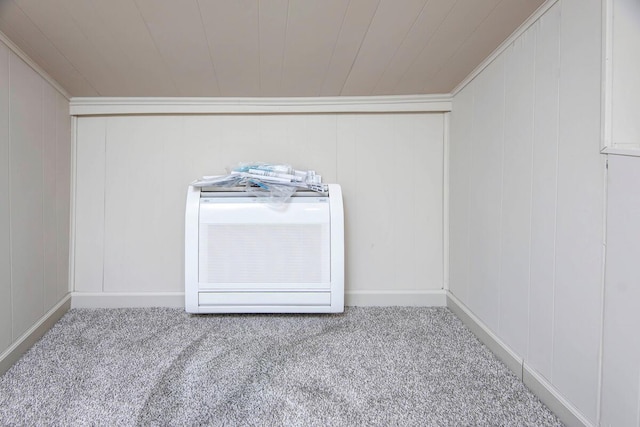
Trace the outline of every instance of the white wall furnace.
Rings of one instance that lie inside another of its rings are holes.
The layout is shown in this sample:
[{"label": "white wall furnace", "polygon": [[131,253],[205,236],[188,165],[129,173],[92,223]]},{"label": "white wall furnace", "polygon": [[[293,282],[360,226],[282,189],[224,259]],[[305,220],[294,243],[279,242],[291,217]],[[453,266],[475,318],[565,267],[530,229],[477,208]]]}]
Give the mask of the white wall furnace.
[{"label": "white wall furnace", "polygon": [[321,194],[310,191],[299,191],[286,201],[277,203],[266,197],[252,196],[242,191],[231,191],[218,188],[195,188],[190,186],[187,196],[185,222],[185,309],[191,313],[269,312],[342,312],[344,308],[344,220],[341,188],[336,184],[329,184],[329,194]]}]

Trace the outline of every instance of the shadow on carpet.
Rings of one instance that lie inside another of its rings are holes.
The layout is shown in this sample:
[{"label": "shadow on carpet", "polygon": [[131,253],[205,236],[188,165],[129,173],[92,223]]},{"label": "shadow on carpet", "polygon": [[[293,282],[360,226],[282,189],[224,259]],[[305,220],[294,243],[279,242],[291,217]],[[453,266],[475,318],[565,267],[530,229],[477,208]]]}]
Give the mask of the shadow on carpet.
[{"label": "shadow on carpet", "polygon": [[0,425],[98,425],[331,426],[482,426],[553,426],[562,424],[447,308],[372,307],[364,308],[349,307],[344,314],[324,315],[190,315],[179,309],[72,309],[0,379]]}]

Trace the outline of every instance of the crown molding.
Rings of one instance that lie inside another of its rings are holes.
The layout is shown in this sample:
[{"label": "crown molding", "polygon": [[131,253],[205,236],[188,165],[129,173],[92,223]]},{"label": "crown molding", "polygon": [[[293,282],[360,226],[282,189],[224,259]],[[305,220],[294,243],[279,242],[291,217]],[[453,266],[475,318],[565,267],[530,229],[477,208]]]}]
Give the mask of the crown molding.
[{"label": "crown molding", "polygon": [[12,51],[40,75],[59,92],[70,101],[70,114],[74,116],[93,115],[167,114],[237,114],[304,113],[409,112],[448,112],[452,110],[452,98],[467,85],[559,0],[547,0],[472,72],[449,93],[443,94],[383,96],[260,98],[220,98],[198,97],[185,98],[145,97],[71,97],[69,93],[0,30],[0,40]]},{"label": "crown molding", "polygon": [[253,114],[316,113],[395,112],[445,112],[451,110],[452,102],[449,94],[439,94],[435,95],[375,96],[341,97],[302,97],[280,98],[249,98],[171,97],[165,98],[147,97],[73,97],[70,101],[70,114],[74,116],[93,115],[170,114]]},{"label": "crown molding", "polygon": [[14,43],[2,32],[0,30],[0,41],[6,45],[9,49],[23,61],[37,73],[45,80],[63,96],[68,100],[71,98],[70,94],[58,83],[43,69],[38,65],[23,51]]},{"label": "crown molding", "polygon": [[473,80],[517,39],[525,32],[549,10],[553,6],[560,0],[547,0],[506,39],[460,83],[455,87],[449,95],[453,98],[456,95]]}]

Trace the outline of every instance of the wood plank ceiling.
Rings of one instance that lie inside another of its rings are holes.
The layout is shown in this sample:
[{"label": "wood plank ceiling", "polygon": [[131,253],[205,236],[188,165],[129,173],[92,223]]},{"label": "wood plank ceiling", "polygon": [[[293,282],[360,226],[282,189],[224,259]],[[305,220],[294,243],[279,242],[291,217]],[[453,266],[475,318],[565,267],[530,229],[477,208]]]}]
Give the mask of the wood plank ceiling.
[{"label": "wood plank ceiling", "polygon": [[73,96],[169,96],[254,97],[429,94],[449,92],[545,1],[542,0],[60,0],[0,0],[0,30],[58,82]]}]

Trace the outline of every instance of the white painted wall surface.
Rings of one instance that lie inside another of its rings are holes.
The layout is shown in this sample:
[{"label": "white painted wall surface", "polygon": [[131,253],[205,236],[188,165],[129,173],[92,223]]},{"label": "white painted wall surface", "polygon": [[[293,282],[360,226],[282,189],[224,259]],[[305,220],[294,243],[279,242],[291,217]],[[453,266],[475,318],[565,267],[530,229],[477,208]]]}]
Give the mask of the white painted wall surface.
[{"label": "white painted wall surface", "polygon": [[69,107],[68,100],[57,91],[4,44],[0,42],[0,354],[15,342],[68,293],[69,229],[71,145]]},{"label": "white painted wall surface", "polygon": [[596,423],[598,406],[599,357],[601,331],[604,181],[604,157],[600,155],[600,42],[601,6],[599,1],[560,0],[455,96],[451,122],[451,196],[450,290],[530,366],[536,370],[591,422]]},{"label": "white painted wall surface", "polygon": [[115,116],[78,118],[75,266],[75,291],[92,293],[183,292],[183,249],[185,196],[188,184],[199,176],[225,173],[225,168],[241,162],[264,161],[288,163],[299,169],[313,169],[322,175],[324,182],[341,184],[345,207],[346,291],[379,293],[392,292],[419,292],[443,289],[442,225],[444,117],[442,113],[403,113],[399,114],[304,114]]},{"label": "white painted wall surface", "polygon": [[11,246],[10,207],[9,202],[10,198],[9,185],[9,142],[10,138],[9,129],[9,112],[10,108],[9,99],[9,72],[11,52],[4,44],[0,43],[0,165],[0,349],[7,349],[13,340],[12,331],[11,280]]},{"label": "white painted wall surface", "polygon": [[604,313],[602,415],[601,422],[602,426],[640,426],[640,309],[640,195],[640,157],[609,156],[608,175],[607,244],[607,260]]}]

